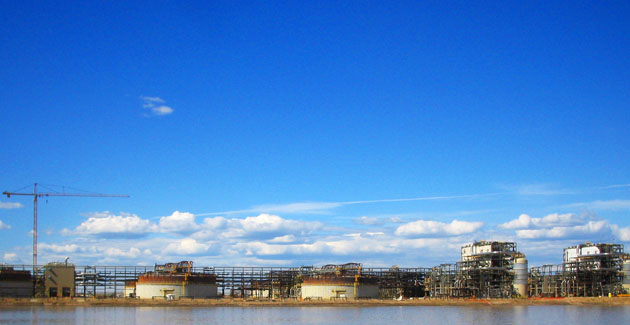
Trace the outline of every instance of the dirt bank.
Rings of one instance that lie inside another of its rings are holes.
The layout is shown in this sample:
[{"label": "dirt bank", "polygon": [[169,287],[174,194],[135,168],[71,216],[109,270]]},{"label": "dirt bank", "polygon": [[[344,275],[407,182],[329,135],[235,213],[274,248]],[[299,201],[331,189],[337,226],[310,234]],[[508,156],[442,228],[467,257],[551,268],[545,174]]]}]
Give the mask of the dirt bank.
[{"label": "dirt bank", "polygon": [[615,306],[630,305],[630,297],[602,297],[600,298],[540,298],[518,299],[432,299],[394,300],[369,300],[347,301],[323,301],[269,300],[218,299],[184,299],[171,301],[161,300],[148,300],[109,298],[102,299],[90,298],[60,298],[56,299],[36,298],[0,298],[0,305],[5,306],[187,306],[210,307],[216,306],[259,307],[273,307],[277,306],[288,307],[294,306],[298,307],[311,306],[359,307],[380,306],[521,306],[544,305],[600,305]]}]

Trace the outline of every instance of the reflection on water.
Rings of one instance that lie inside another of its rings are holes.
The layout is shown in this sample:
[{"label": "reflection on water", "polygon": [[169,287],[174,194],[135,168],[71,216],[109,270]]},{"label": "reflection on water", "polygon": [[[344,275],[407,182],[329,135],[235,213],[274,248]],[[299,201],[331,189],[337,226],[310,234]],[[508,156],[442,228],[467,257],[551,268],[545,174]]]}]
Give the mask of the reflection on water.
[{"label": "reflection on water", "polygon": [[255,323],[296,324],[342,323],[347,324],[398,324],[419,323],[518,324],[558,323],[599,324],[627,323],[630,319],[630,306],[615,307],[599,306],[523,306],[501,307],[478,306],[474,307],[452,306],[352,307],[93,307],[51,307],[36,306],[32,307],[0,307],[0,324],[25,323],[64,324],[70,323],[123,324],[154,324],[158,323],[181,324],[203,324],[212,323],[251,324]]}]

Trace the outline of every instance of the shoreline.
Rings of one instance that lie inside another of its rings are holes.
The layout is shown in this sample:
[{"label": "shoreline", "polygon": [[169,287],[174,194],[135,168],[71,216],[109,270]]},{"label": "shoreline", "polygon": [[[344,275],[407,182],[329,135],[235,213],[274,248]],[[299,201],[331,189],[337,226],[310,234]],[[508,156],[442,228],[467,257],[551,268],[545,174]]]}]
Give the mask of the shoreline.
[{"label": "shoreline", "polygon": [[532,306],[567,305],[622,306],[630,306],[630,297],[572,297],[568,298],[553,298],[477,299],[464,298],[440,299],[381,300],[377,299],[342,301],[309,301],[287,300],[246,300],[235,298],[198,299],[164,300],[148,300],[121,298],[0,298],[0,307],[36,306],[53,307],[59,306],[78,307],[84,306],[141,307],[224,307],[364,307],[401,306],[488,306],[493,307],[504,306]]}]

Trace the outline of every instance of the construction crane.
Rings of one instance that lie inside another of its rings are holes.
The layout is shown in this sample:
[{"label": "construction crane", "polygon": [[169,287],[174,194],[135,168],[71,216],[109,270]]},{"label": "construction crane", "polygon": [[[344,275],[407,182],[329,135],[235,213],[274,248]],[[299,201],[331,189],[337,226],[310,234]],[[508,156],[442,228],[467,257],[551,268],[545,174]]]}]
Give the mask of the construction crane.
[{"label": "construction crane", "polygon": [[38,207],[37,208],[38,198],[43,197],[59,196],[74,197],[129,197],[128,195],[120,194],[104,194],[82,193],[65,193],[65,187],[63,192],[55,192],[45,193],[37,191],[37,182],[33,186],[33,193],[13,192],[4,191],[2,194],[7,196],[8,199],[12,196],[32,196],[34,205],[33,210],[33,268],[37,267],[37,238],[38,236],[37,229]]}]

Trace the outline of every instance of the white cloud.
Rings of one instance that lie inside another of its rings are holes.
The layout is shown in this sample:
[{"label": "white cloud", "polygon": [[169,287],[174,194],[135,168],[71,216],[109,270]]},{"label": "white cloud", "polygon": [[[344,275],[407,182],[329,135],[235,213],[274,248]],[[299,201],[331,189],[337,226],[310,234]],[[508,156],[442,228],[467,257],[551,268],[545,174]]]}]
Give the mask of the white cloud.
[{"label": "white cloud", "polygon": [[154,115],[162,116],[160,115],[168,115],[174,112],[174,109],[168,106],[162,105],[161,106],[153,107],[152,106],[151,110]]},{"label": "white cloud", "polygon": [[387,218],[387,222],[396,223],[403,223],[404,221],[404,220],[397,216],[394,216]]},{"label": "white cloud", "polygon": [[160,230],[164,232],[170,232],[178,233],[192,232],[200,227],[195,223],[195,215],[187,212],[183,212],[175,211],[170,216],[160,217],[159,224]]},{"label": "white cloud", "polygon": [[294,235],[290,234],[288,235],[286,235],[273,238],[274,239],[269,240],[269,242],[276,243],[291,243],[296,241],[296,237]]},{"label": "white cloud", "polygon": [[0,209],[14,209],[21,208],[24,206],[20,203],[14,202],[0,202]]},{"label": "white cloud", "polygon": [[114,215],[107,212],[103,212],[95,214],[87,220],[83,222],[75,229],[74,233],[81,235],[112,236],[136,236],[145,234],[156,231],[157,227],[149,221],[132,214]]},{"label": "white cloud", "polygon": [[392,237],[382,238],[375,234],[364,236],[359,233],[354,233],[350,234],[346,234],[341,237],[322,238],[312,243],[292,244],[274,244],[257,241],[251,242],[241,242],[234,245],[237,251],[249,256],[277,256],[281,255],[295,256],[314,255],[328,258],[332,255],[337,256],[349,256],[381,254],[393,254],[400,253],[406,246],[401,244],[400,240]]},{"label": "white cloud", "polygon": [[[261,205],[248,209],[197,214],[197,216],[224,215],[252,213],[263,213],[267,214],[274,213],[311,214],[326,214],[330,212],[329,210],[348,205],[356,205],[382,203],[407,202],[414,201],[426,201],[447,200],[464,199],[485,198],[499,195],[502,193],[488,193],[484,194],[476,194],[449,196],[435,196],[408,198],[385,199],[373,200],[334,202],[303,202],[274,205]],[[393,220],[398,219],[394,216]]]},{"label": "white cloud", "polygon": [[590,235],[601,234],[610,229],[607,221],[588,221],[585,225],[567,226],[563,227],[561,226],[543,229],[529,229],[517,230],[516,233],[519,238],[530,239],[546,238],[551,239],[556,239],[578,237],[585,237]]},{"label": "white cloud", "polygon": [[354,219],[354,222],[358,224],[367,225],[376,225],[381,223],[381,220],[377,219],[379,218],[363,216],[362,217]]},{"label": "white cloud", "polygon": [[474,232],[478,230],[483,226],[483,222],[470,222],[454,220],[450,223],[446,223],[434,221],[419,220],[402,225],[397,228],[395,232],[396,235],[412,237],[415,236],[449,236],[465,234]]},{"label": "white cloud", "polygon": [[168,254],[177,255],[191,255],[203,253],[209,249],[210,245],[198,242],[194,239],[190,238],[185,238],[172,243],[168,244],[164,250],[164,253]]},{"label": "white cloud", "polygon": [[253,208],[256,212],[271,213],[285,213],[294,214],[296,213],[313,214],[325,213],[326,211],[341,206],[341,203],[329,202],[301,202],[299,203],[292,203],[280,205],[263,205],[257,206]]},{"label": "white cloud", "polygon": [[503,224],[499,225],[499,228],[506,229],[522,229],[545,228],[556,226],[565,226],[576,225],[585,222],[585,215],[565,214],[552,213],[542,218],[533,218],[526,214],[521,214],[518,218]]},{"label": "white cloud", "polygon": [[50,252],[58,254],[66,253],[75,253],[79,251],[79,246],[75,244],[67,244],[63,245],[54,244],[40,243],[37,248],[44,252]]},{"label": "white cloud", "polygon": [[549,184],[528,184],[524,185],[512,187],[508,186],[506,189],[515,191],[517,194],[525,196],[545,196],[560,195],[573,194],[576,192],[568,189],[561,189],[555,188]]},{"label": "white cloud", "polygon": [[499,228],[509,230],[514,230],[517,237],[523,239],[547,239],[554,240],[575,238],[575,239],[595,241],[605,238],[615,238],[622,241],[630,241],[630,227],[620,228],[618,225],[612,224],[607,220],[599,220],[594,216],[586,214],[581,215],[571,214],[563,214],[553,213],[541,218],[533,218],[526,214],[521,214],[518,218],[505,223],[498,226]]},{"label": "white cloud", "polygon": [[630,209],[630,200],[625,200],[618,199],[614,200],[608,200],[604,201],[600,200],[589,202],[584,202],[571,204],[566,206],[567,208],[581,207],[589,209],[598,210],[626,210]]},{"label": "white cloud", "polygon": [[143,102],[143,108],[150,110],[151,114],[155,116],[160,116],[172,114],[175,111],[172,107],[165,105],[166,101],[159,97],[142,96],[140,97]]},{"label": "white cloud", "polygon": [[3,256],[3,261],[6,263],[14,263],[18,261],[19,260],[16,253],[5,253]]},{"label": "white cloud", "polygon": [[108,247],[101,250],[100,249],[100,253],[110,258],[136,258],[140,256],[141,252],[138,248],[134,247],[129,248],[127,251],[114,247]]},{"label": "white cloud", "polygon": [[[158,103],[166,103],[164,102],[166,101],[159,97],[143,96],[141,96],[141,99],[147,104],[154,105]],[[151,107],[150,105],[149,107]]]},{"label": "white cloud", "polygon": [[259,233],[295,233],[306,232],[314,230],[320,227],[322,225],[317,222],[303,222],[282,218],[276,215],[262,214],[254,217],[247,217],[244,219],[234,219],[230,220],[230,228],[226,235],[230,237],[240,237]]},{"label": "white cloud", "polygon": [[7,224],[0,220],[0,230],[11,229],[11,226]]},{"label": "white cloud", "polygon": [[620,240],[626,242],[630,242],[630,227],[621,228],[617,225],[611,225],[611,229],[614,235]]},{"label": "white cloud", "polygon": [[247,217],[243,219],[236,218],[228,219],[223,217],[205,218],[200,231],[193,235],[197,238],[209,238],[213,237],[228,238],[253,237],[261,237],[272,238],[290,234],[305,234],[320,228],[322,223],[316,222],[308,222],[291,220],[282,218],[276,215],[263,214],[253,217]]}]

